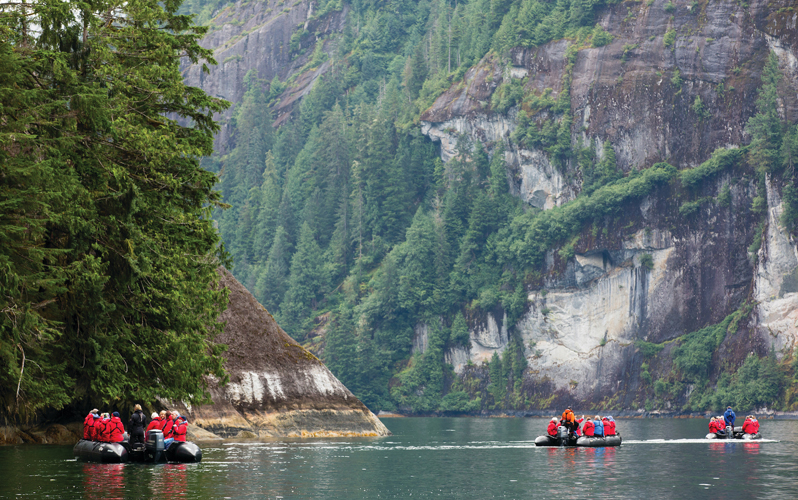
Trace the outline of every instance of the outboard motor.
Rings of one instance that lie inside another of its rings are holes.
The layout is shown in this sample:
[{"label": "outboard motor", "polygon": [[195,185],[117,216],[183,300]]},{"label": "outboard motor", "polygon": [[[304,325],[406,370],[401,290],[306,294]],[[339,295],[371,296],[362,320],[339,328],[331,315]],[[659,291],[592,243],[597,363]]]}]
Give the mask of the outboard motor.
[{"label": "outboard motor", "polygon": [[567,444],[569,436],[569,433],[567,428],[563,426],[558,426],[558,432],[557,436],[560,441],[560,446],[563,446]]},{"label": "outboard motor", "polygon": [[146,447],[146,461],[156,462],[165,461],[164,450],[165,450],[163,432],[157,429],[153,429],[147,432]]},{"label": "outboard motor", "polygon": [[734,428],[731,426],[726,426],[725,429],[726,435],[726,439],[733,439],[734,437]]},{"label": "outboard motor", "polygon": [[129,444],[130,461],[135,462],[145,462],[147,457],[146,452],[146,445],[143,443],[137,443]]}]

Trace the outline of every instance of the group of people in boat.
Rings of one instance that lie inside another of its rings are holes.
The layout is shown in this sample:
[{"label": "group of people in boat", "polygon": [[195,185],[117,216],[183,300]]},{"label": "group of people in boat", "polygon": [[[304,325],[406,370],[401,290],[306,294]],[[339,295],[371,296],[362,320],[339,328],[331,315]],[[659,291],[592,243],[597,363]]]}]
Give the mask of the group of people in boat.
[{"label": "group of people in boat", "polygon": [[[159,413],[152,413],[150,422],[148,423],[140,405],[136,404],[128,423],[130,445],[145,442],[145,432],[154,429],[162,431],[164,438],[164,443],[167,448],[173,441],[186,442],[187,427],[188,423],[186,417],[175,411],[168,412],[164,410]],[[93,441],[112,443],[124,442],[125,430],[119,412],[99,413],[98,409],[94,409],[84,418],[84,426],[83,439]]]},{"label": "group of people in boat", "polygon": [[[560,419],[553,417],[550,422],[547,428],[548,435],[553,437],[557,436],[557,430],[560,425],[568,429],[570,435],[578,437],[582,436],[593,437],[604,437],[616,435],[616,424],[613,416],[603,416],[596,415],[593,420],[587,419],[583,416],[577,419],[570,406],[562,414]],[[581,428],[579,424],[583,424]]]},{"label": "group of people in boat", "polygon": [[[720,436],[726,436],[726,427],[731,427],[733,430],[736,419],[736,415],[731,406],[728,406],[726,410],[722,416],[711,417],[709,424],[709,429],[710,433],[714,433]],[[748,415],[745,419],[742,428],[743,434],[748,434],[755,435],[759,433],[759,423],[754,415]]]}]

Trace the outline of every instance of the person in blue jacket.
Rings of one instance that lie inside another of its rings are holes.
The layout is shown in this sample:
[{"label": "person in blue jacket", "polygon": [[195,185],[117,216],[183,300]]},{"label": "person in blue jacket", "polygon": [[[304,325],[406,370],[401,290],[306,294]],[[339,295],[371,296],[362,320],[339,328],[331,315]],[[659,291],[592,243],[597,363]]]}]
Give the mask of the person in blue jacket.
[{"label": "person in blue jacket", "polygon": [[733,429],[736,416],[731,406],[727,406],[727,408],[724,414],[723,415],[725,423],[727,427],[731,426]]},{"label": "person in blue jacket", "polygon": [[594,424],[594,429],[593,433],[595,437],[604,437],[604,428],[603,423],[600,416],[596,415],[595,417]]}]

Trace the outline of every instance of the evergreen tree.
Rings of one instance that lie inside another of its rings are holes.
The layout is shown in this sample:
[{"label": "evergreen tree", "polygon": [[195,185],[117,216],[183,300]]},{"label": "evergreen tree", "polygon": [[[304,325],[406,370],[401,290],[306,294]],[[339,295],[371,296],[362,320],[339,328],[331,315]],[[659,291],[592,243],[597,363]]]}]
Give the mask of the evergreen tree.
[{"label": "evergreen tree", "polygon": [[[216,320],[226,304],[225,292],[218,287],[218,238],[210,219],[210,210],[219,204],[219,194],[213,190],[215,175],[200,168],[199,157],[211,154],[213,134],[218,130],[212,114],[223,111],[227,104],[183,83],[180,71],[181,56],[194,64],[212,55],[197,43],[206,30],[192,26],[190,18],[176,14],[176,3],[145,0],[109,6],[99,1],[71,5],[55,0],[20,3],[0,13],[0,102],[3,112],[0,128],[0,306],[0,414],[5,421],[27,420],[44,411],[69,406],[81,414],[87,407],[166,398],[196,402],[205,400],[205,375],[223,378],[221,347],[210,342],[221,327]],[[192,123],[191,127],[180,126],[176,118]]]},{"label": "evergreen tree", "polygon": [[459,310],[456,314],[452,323],[450,339],[453,343],[464,346],[470,349],[470,335],[466,321],[462,313]]},{"label": "evergreen tree", "polygon": [[304,222],[301,227],[299,239],[296,250],[291,260],[290,274],[288,280],[288,288],[281,306],[279,315],[280,323],[286,332],[294,338],[301,338],[306,321],[310,319],[311,311],[316,309],[318,297],[325,287],[320,249],[316,241],[312,228],[308,223]]},{"label": "evergreen tree", "polygon": [[779,157],[783,132],[782,124],[778,110],[778,86],[782,76],[778,64],[778,58],[775,53],[771,52],[763,69],[762,76],[762,85],[759,90],[756,102],[757,113],[747,121],[746,131],[752,136],[749,152],[749,161],[759,170],[763,172],[770,172],[775,166],[780,166]]},{"label": "evergreen tree", "polygon": [[507,390],[507,384],[508,382],[504,375],[501,359],[495,351],[489,363],[489,371],[490,383],[488,387],[488,392],[492,395],[494,402],[493,409],[500,409],[504,407]]},{"label": "evergreen tree", "polygon": [[428,73],[426,60],[424,52],[424,44],[423,41],[417,44],[412,58],[408,62],[408,66],[405,86],[406,87],[411,99],[417,98]]},{"label": "evergreen tree", "polygon": [[275,232],[273,242],[266,261],[261,270],[254,288],[254,293],[257,298],[268,310],[277,311],[282,300],[287,290],[287,282],[290,270],[291,245],[286,232],[282,226],[278,226]]}]

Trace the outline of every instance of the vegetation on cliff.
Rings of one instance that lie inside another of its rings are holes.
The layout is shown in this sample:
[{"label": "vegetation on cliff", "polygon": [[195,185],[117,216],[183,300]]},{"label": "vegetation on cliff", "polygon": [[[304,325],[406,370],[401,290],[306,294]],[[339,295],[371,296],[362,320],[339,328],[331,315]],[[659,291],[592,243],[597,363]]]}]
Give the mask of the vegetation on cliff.
[{"label": "vegetation on cliff", "polygon": [[[781,121],[776,110],[778,71],[771,59],[764,73],[757,114],[750,123],[751,145],[717,151],[699,167],[680,171],[664,162],[638,166],[625,174],[618,168],[613,143],[576,142],[570,98],[571,74],[578,50],[610,44],[613,36],[595,24],[594,14],[603,2],[560,1],[552,5],[532,0],[433,2],[392,2],[387,6],[376,2],[353,1],[344,32],[337,38],[330,70],[318,80],[289,121],[275,131],[268,126],[269,106],[286,82],[260,81],[251,72],[246,79],[247,93],[235,111],[235,149],[207,165],[220,174],[223,197],[233,208],[216,214],[221,234],[235,260],[234,274],[267,306],[292,337],[315,343],[316,318],[328,312],[323,357],[332,371],[372,409],[402,408],[420,412],[523,408],[546,403],[544,397],[523,382],[525,348],[511,330],[511,347],[484,367],[468,367],[464,377],[455,377],[444,356],[448,349],[468,346],[468,336],[462,334],[465,319],[476,321],[497,307],[505,312],[511,328],[527,309],[527,293],[541,284],[546,253],[568,260],[580,236],[589,230],[614,230],[622,208],[667,185],[685,201],[678,213],[685,219],[714,198],[701,192],[717,175],[735,168],[754,170],[761,188],[752,210],[760,214],[767,205],[763,176],[792,171],[795,126]],[[507,170],[503,144],[484,144],[461,137],[455,158],[442,164],[434,146],[418,131],[417,120],[442,92],[461,81],[467,70],[493,57],[499,61],[514,47],[534,47],[563,37],[569,40],[560,95],[524,95],[524,80],[507,78],[483,104],[486,113],[518,111],[518,125],[509,138],[514,145],[543,151],[560,172],[581,178],[581,194],[565,205],[544,212],[527,206],[509,193],[508,182],[516,173]],[[793,228],[798,220],[798,193],[786,176],[784,223]],[[413,337],[426,328],[427,350],[413,354]],[[688,111],[705,118],[708,104],[698,99]],[[729,186],[716,197],[719,205],[730,206]],[[639,261],[646,270],[654,266],[650,254]],[[676,44],[676,31],[669,30],[665,45]],[[678,69],[670,80],[674,87],[682,86]],[[718,346],[701,344],[712,353]]]},{"label": "vegetation on cliff", "polygon": [[[43,0],[5,3],[0,9],[0,251],[0,414],[7,421],[33,418],[37,412],[68,407],[80,412],[93,406],[155,401],[156,396],[197,401],[204,399],[203,374],[223,377],[221,347],[210,342],[219,329],[216,320],[226,304],[226,293],[216,287],[220,239],[212,224],[210,208],[221,204],[214,175],[199,167],[199,157],[212,153],[212,137],[217,128],[211,114],[225,109],[226,103],[184,85],[179,69],[180,57],[211,60],[210,53],[196,43],[206,30],[192,26],[190,17],[175,14],[178,2],[135,1],[125,2]],[[175,116],[191,121],[191,127],[178,125]]]}]

